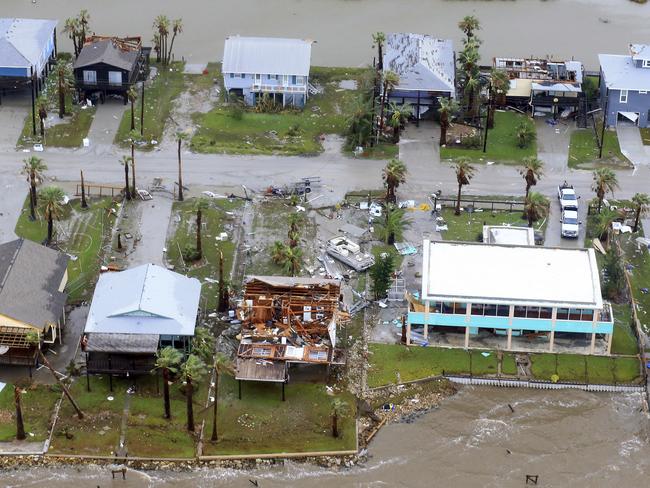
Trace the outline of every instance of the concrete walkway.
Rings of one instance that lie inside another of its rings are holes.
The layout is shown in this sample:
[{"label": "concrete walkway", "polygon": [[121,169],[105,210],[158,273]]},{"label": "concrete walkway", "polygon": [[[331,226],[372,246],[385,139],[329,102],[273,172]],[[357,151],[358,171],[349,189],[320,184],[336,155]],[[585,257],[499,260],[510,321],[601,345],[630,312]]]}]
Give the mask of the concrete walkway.
[{"label": "concrete walkway", "polygon": [[[5,147],[15,147],[23,128],[26,117],[29,115],[31,107],[31,98],[28,90],[8,96],[2,97],[0,108],[0,146]],[[36,119],[37,131],[39,130],[39,121]]]},{"label": "concrete walkway", "polygon": [[137,266],[143,264],[152,263],[164,266],[164,250],[166,243],[167,231],[172,209],[173,200],[171,196],[163,193],[155,193],[152,200],[136,202],[135,207],[131,204],[128,209],[128,222],[123,222],[123,228],[129,228],[131,232],[138,240],[133,251],[128,257],[129,267]]},{"label": "concrete walkway", "polygon": [[546,123],[547,118],[536,118],[535,120],[537,131],[538,158],[545,163],[545,171],[560,174],[566,174],[568,171],[568,157],[570,137],[571,131],[575,129],[575,122],[560,121],[557,125],[553,126]]},{"label": "concrete walkway", "polygon": [[625,125],[619,124],[616,128],[618,138],[621,151],[633,164],[636,167],[646,165],[650,162],[650,159],[646,153],[644,145],[643,145],[638,127],[631,125]]},{"label": "concrete walkway", "polygon": [[122,117],[129,105],[124,105],[123,100],[107,99],[105,103],[97,105],[97,109],[91,126],[88,135],[90,142],[90,152],[94,154],[110,154],[115,153],[116,149],[113,145],[114,138],[120,124]]}]

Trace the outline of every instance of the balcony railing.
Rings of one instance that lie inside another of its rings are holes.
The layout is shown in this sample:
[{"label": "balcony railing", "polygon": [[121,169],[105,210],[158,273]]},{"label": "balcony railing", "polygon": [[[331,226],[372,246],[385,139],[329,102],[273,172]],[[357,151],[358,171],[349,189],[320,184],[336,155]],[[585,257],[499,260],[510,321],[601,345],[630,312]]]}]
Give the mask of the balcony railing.
[{"label": "balcony railing", "polygon": [[251,91],[255,92],[278,93],[306,93],[307,88],[306,85],[293,85],[271,84],[253,83]]}]

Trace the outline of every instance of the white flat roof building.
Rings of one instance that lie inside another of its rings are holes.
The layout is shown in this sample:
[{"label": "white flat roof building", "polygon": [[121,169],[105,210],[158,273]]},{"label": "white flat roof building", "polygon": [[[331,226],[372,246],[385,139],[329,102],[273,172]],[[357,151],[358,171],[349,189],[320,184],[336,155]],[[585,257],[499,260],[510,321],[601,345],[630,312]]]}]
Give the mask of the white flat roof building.
[{"label": "white flat roof building", "polygon": [[530,246],[535,245],[534,228],[527,227],[504,225],[483,225],[483,243],[488,244],[500,244]]},{"label": "white flat roof building", "polygon": [[568,249],[513,245],[494,245],[477,243],[445,242],[425,240],[423,248],[422,300],[549,307],[565,307],[595,309],[603,309],[598,268],[593,249]]}]

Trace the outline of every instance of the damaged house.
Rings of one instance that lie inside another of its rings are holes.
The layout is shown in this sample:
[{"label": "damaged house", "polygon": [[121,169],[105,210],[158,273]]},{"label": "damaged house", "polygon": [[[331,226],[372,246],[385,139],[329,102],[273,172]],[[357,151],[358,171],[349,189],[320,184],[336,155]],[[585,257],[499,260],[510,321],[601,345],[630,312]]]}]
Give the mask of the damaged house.
[{"label": "damaged house", "polygon": [[341,350],[336,349],[337,326],[348,319],[348,314],[342,310],[342,300],[339,280],[272,276],[252,276],[246,280],[244,297],[237,311],[237,316],[242,324],[240,344],[238,348],[236,366],[236,378],[239,382],[241,394],[241,381],[258,381],[282,383],[284,396],[284,385],[289,379],[289,365],[294,364],[328,365],[344,363]]}]

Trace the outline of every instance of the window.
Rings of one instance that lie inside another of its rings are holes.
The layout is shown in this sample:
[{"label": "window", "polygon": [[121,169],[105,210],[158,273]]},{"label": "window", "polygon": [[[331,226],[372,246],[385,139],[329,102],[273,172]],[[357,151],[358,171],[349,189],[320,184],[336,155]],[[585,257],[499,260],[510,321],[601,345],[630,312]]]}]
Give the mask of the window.
[{"label": "window", "polygon": [[255,79],[255,83],[261,83],[261,74],[255,74],[254,77]]},{"label": "window", "polygon": [[620,91],[620,95],[619,102],[622,103],[627,103],[628,97],[628,91],[626,90],[622,90]]},{"label": "window", "polygon": [[526,317],[529,318],[539,319],[539,307],[536,307],[530,306],[528,307],[527,308]]},{"label": "window", "polygon": [[496,316],[497,308],[497,306],[493,304],[486,304],[484,308],[484,315],[487,316]]},{"label": "window", "polygon": [[454,306],[454,313],[457,314],[466,314],[467,308],[467,304],[465,303],[455,303]]},{"label": "window", "polygon": [[296,79],[297,84],[302,85],[305,83],[304,77],[302,76],[298,76]]},{"label": "window", "polygon": [[84,70],[83,73],[83,77],[84,83],[89,84],[96,84],[97,82],[97,76],[96,71],[90,70]]},{"label": "window", "polygon": [[112,85],[121,85],[122,83],[122,73],[119,71],[109,71],[108,74],[109,84]]},{"label": "window", "polygon": [[645,68],[650,68],[650,60],[646,59],[645,58],[642,62],[642,67]]},{"label": "window", "polygon": [[548,307],[540,307],[540,313],[539,317],[542,319],[551,319],[552,317],[552,308]]},{"label": "window", "polygon": [[648,93],[647,90],[639,90],[639,92],[637,93],[642,94],[646,94]]},{"label": "window", "polygon": [[593,321],[594,315],[594,314],[593,310],[587,309],[583,309],[581,312],[581,320],[586,321]]},{"label": "window", "polygon": [[453,302],[443,302],[442,305],[442,313],[451,314],[453,314],[454,306]]},{"label": "window", "polygon": [[567,320],[569,315],[569,309],[567,308],[558,308],[556,318],[560,320]]},{"label": "window", "polygon": [[509,315],[510,310],[510,306],[508,305],[498,305],[497,308],[497,316],[508,317]]},{"label": "window", "polygon": [[317,361],[327,361],[328,355],[327,351],[325,350],[310,350],[308,354],[310,360]]},{"label": "window", "polygon": [[241,79],[244,79],[246,75],[243,73],[241,73],[240,76]]},{"label": "window", "polygon": [[229,76],[230,78],[234,78],[235,74],[234,73],[230,73]]},{"label": "window", "polygon": [[295,85],[296,83],[296,77],[297,79],[296,75],[292,75],[291,78],[291,84]]},{"label": "window", "polygon": [[514,309],[514,317],[526,318],[526,307],[524,306],[515,306]]},{"label": "window", "polygon": [[483,310],[484,306],[483,304],[479,304],[473,303],[471,309],[471,314],[474,315],[482,316],[483,314]]}]

